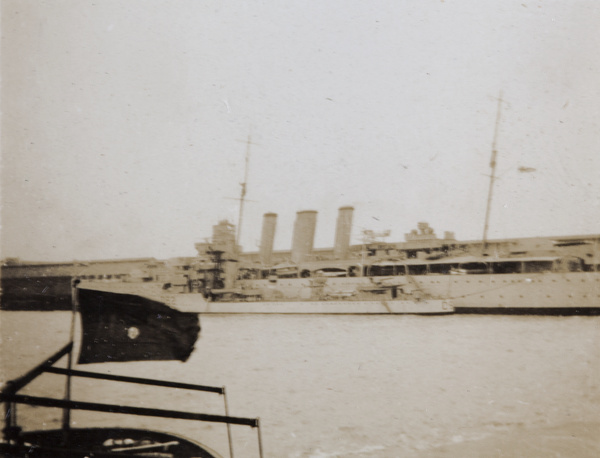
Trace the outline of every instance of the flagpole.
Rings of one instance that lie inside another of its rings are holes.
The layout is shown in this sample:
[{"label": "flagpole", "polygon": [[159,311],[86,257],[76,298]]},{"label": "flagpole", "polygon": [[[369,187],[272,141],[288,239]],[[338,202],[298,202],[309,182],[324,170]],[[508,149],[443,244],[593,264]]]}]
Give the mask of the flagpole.
[{"label": "flagpole", "polygon": [[[227,430],[229,445],[230,454],[230,458],[234,458],[233,445],[231,431],[231,426],[228,422],[227,425]],[[225,385],[222,388],[222,393],[224,400],[225,415],[229,417],[229,412],[227,398]]]},{"label": "flagpole", "polygon": [[[80,282],[81,281],[76,278],[71,280],[71,297],[72,313],[70,331],[69,341],[71,345],[71,349],[68,354],[67,373],[65,392],[65,401],[71,401],[71,383],[73,346],[74,340],[76,317],[78,302],[78,292],[77,287]],[[70,427],[70,408],[65,408],[63,411],[62,427],[63,431],[63,440],[66,444],[68,441],[68,435]]]}]

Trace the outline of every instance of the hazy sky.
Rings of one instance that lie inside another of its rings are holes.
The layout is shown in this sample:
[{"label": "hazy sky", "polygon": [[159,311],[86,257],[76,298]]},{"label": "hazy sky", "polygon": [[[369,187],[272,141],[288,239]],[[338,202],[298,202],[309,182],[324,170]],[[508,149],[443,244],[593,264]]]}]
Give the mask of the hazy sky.
[{"label": "hazy sky", "polygon": [[[397,0],[262,1],[42,0],[2,0],[2,257],[49,261],[195,255],[194,244],[211,235],[212,225],[223,219],[237,222],[247,137],[252,134],[247,200],[240,241],[247,252],[257,249],[264,212],[279,213],[275,249],[289,249],[297,210],[318,210],[316,247],[333,246],[337,208],[348,204],[356,207],[352,243],[359,243],[361,229],[392,230],[388,241],[399,241],[421,221],[428,221],[440,236],[449,229],[461,240],[482,238],[498,94],[504,93],[497,141],[498,173],[489,238],[600,233],[600,5],[597,1]],[[536,172],[520,174],[518,167],[533,167]]]}]

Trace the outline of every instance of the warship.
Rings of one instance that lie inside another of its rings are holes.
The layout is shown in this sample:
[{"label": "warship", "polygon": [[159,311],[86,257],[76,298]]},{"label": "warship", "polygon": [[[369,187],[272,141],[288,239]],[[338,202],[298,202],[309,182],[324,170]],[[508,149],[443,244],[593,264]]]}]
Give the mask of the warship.
[{"label": "warship", "polygon": [[[366,304],[382,304],[384,313],[447,313],[455,310],[466,312],[537,313],[596,313],[600,308],[599,235],[546,238],[536,239],[537,244],[523,246],[523,240],[488,241],[488,232],[494,186],[496,178],[497,152],[496,146],[502,103],[500,94],[498,105],[490,163],[490,178],[482,240],[468,243],[456,242],[453,233],[447,232],[443,240],[439,240],[427,223],[420,222],[417,230],[405,235],[406,244],[377,243],[377,237],[388,237],[390,232],[363,231],[363,244],[351,250],[350,241],[354,208],[350,206],[339,208],[333,251],[313,250],[317,211],[298,211],[294,227],[291,251],[275,260],[273,246],[277,215],[271,212],[264,215],[259,256],[240,256],[239,238],[246,191],[246,179],[242,185],[237,235],[232,225],[224,221],[213,227],[212,243],[196,244],[199,259],[190,266],[193,276],[187,275],[190,290],[197,289],[205,299],[203,311],[219,310],[229,313],[241,308],[238,303],[252,304],[252,310],[303,311],[307,313],[334,313],[337,309],[356,313],[373,313]],[[190,306],[195,302],[188,297],[177,301]],[[249,150],[246,151],[246,178],[248,171]],[[521,167],[518,171],[529,172],[534,168]],[[257,303],[278,305],[257,307]]]},{"label": "warship", "polygon": [[[404,244],[367,243],[345,256],[334,248],[331,259],[302,260],[307,253],[289,252],[280,253],[280,259],[289,256],[294,259],[269,265],[260,260],[261,252],[242,260],[229,258],[222,242],[227,226],[222,223],[214,228],[217,244],[196,244],[205,253],[192,264],[185,277],[189,290],[199,294],[176,294],[176,304],[190,310],[196,305],[204,313],[235,313],[235,311],[297,313],[385,313],[451,312],[550,313],[563,314],[596,313],[600,308],[600,275],[597,251],[600,235],[525,240],[519,239],[501,241],[462,243],[450,238],[437,239],[426,223],[420,223],[420,230],[407,235],[409,241]],[[306,227],[306,212],[299,212],[295,233],[306,234],[298,227]],[[342,207],[339,219],[346,221],[353,208]],[[275,214],[266,214],[265,226],[272,226]],[[405,304],[403,309],[393,309],[395,304]],[[321,251],[319,256],[324,257],[328,254]]]}]

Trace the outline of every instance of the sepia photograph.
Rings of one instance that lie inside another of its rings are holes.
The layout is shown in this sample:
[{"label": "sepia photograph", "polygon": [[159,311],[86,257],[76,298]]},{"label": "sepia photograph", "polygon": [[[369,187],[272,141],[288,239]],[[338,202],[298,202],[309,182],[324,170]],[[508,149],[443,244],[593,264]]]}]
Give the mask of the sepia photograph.
[{"label": "sepia photograph", "polygon": [[600,455],[600,6],[595,0],[276,1],[272,0],[0,0],[0,400],[3,410],[0,456],[10,458],[158,457],[165,458],[594,458]]}]

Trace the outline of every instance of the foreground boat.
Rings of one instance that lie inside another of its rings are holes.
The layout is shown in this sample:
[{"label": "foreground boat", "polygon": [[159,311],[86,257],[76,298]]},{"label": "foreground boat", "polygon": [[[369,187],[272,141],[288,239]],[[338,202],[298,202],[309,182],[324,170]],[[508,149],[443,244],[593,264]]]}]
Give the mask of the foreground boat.
[{"label": "foreground boat", "polygon": [[[241,425],[256,428],[258,442],[255,456],[263,456],[259,419],[229,416],[225,388],[92,372],[72,369],[73,338],[69,343],[22,376],[6,383],[0,393],[0,400],[5,406],[5,425],[0,443],[0,456],[11,458],[56,457],[67,458],[135,456],[174,458],[219,458],[223,456],[205,445],[174,433],[127,427],[72,427],[71,414],[73,410],[217,423],[226,424],[229,443],[229,456],[233,457],[233,444],[230,425]],[[93,291],[80,291],[88,303],[82,309],[82,341],[78,364],[112,361],[168,360],[175,359],[186,361],[192,351],[199,329],[197,315],[178,312],[158,302],[134,296]],[[223,395],[224,415],[116,404],[76,401],[71,399],[71,378],[82,378],[159,387],[175,391],[188,390]],[[20,405],[62,409],[62,429],[24,431],[17,421],[17,408]],[[45,373],[68,377],[64,394],[51,397],[21,394],[22,390]],[[65,368],[54,365],[65,357],[69,358]],[[71,337],[74,332],[74,322],[71,328]]]},{"label": "foreground boat", "polygon": [[27,432],[21,433],[17,441],[10,444],[0,444],[0,450],[6,458],[35,457],[46,457],[69,458],[131,456],[215,458],[220,456],[215,452],[200,444],[177,435],[139,429],[127,428],[80,428],[69,430],[69,442],[64,442],[65,431],[61,429],[55,430]]},{"label": "foreground boat", "polygon": [[67,458],[133,456],[151,456],[189,458],[193,457],[218,458],[222,456],[206,446],[175,434],[135,428],[71,428],[67,421],[59,430],[23,431],[17,423],[17,404],[64,409],[64,418],[69,419],[71,410],[81,410],[153,417],[242,425],[259,428],[259,419],[246,418],[120,405],[74,401],[56,397],[41,397],[19,394],[20,391],[39,376],[45,373],[112,381],[156,386],[180,390],[191,390],[209,392],[225,396],[225,388],[180,383],[143,378],[127,377],[54,367],[54,364],[66,355],[70,357],[73,347],[71,342],[21,377],[7,383],[0,394],[0,400],[6,407],[4,439],[0,444],[0,456],[13,458],[32,457],[63,457]]}]

